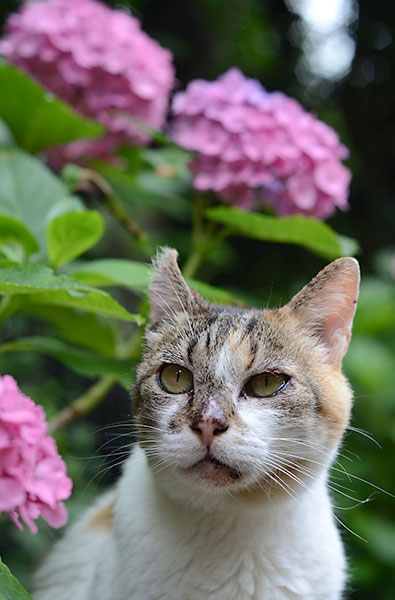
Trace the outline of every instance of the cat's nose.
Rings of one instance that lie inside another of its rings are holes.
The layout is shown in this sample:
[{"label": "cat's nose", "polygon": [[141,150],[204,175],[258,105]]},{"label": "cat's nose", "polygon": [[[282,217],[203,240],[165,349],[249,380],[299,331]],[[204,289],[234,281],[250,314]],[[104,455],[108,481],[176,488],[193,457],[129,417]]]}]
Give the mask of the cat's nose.
[{"label": "cat's nose", "polygon": [[191,424],[191,428],[200,438],[203,443],[209,448],[216,436],[225,432],[230,427],[222,409],[214,400],[210,400],[200,414],[197,420],[196,420]]}]

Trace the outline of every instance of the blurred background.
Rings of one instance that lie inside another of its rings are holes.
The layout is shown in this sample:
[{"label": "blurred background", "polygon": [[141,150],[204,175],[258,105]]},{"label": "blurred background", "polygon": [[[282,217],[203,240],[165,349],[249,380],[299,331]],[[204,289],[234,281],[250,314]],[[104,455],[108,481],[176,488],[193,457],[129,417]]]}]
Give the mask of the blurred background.
[{"label": "blurred background", "polygon": [[[296,99],[335,129],[352,154],[347,163],[353,173],[349,213],[338,213],[328,221],[338,232],[359,239],[363,280],[353,339],[344,365],[355,391],[354,416],[332,476],[334,486],[346,495],[332,494],[350,561],[349,598],[391,600],[395,592],[395,503],[389,493],[395,494],[395,198],[395,121],[394,50],[395,4],[386,0],[367,1],[345,0],[137,0],[130,2],[106,2],[112,6],[125,8],[142,21],[143,29],[173,53],[180,90],[193,78],[213,79],[233,65],[239,67],[246,76],[257,78],[269,91],[280,90]],[[199,274],[199,278],[234,291],[251,303],[276,305],[286,301],[324,265],[323,260],[298,247],[233,238],[219,246]],[[131,441],[124,428],[115,424],[129,420],[129,401],[127,393],[118,386],[90,416],[65,428],[57,434],[58,445],[66,460],[77,491],[67,504],[72,518],[119,474],[122,448]],[[0,356],[0,372],[13,374],[23,386],[24,392],[45,406],[48,417],[85,390],[87,383],[58,362],[30,353]],[[0,524],[0,551],[15,574],[29,589],[32,569],[58,533],[41,524],[39,536],[19,532],[3,518]],[[180,220],[167,215],[164,228],[163,215],[154,223],[158,242],[167,242],[160,233],[171,230],[183,257],[189,240]],[[138,252],[120,237],[108,252],[139,259]],[[0,7],[0,26],[21,3],[15,0],[3,0]],[[19,316],[6,324],[14,336],[27,325]],[[33,334],[37,323],[31,320]]]}]

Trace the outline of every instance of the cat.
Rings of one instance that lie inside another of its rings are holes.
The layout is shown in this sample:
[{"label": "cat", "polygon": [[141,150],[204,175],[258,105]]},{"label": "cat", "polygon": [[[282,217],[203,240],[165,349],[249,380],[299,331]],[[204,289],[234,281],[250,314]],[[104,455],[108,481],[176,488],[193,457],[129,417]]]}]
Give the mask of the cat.
[{"label": "cat", "polygon": [[341,540],[335,524],[326,483],[328,472],[349,419],[353,394],[340,366],[348,346],[359,287],[359,268],[355,258],[339,258],[326,267],[286,305],[279,309],[245,309],[211,304],[187,286],[178,267],[176,250],[165,248],[158,254],[151,289],[151,316],[146,332],[145,348],[132,391],[133,412],[138,442],[126,462],[118,485],[104,496],[64,535],[38,572],[35,600],[336,600],[343,596],[346,578],[346,563]]}]

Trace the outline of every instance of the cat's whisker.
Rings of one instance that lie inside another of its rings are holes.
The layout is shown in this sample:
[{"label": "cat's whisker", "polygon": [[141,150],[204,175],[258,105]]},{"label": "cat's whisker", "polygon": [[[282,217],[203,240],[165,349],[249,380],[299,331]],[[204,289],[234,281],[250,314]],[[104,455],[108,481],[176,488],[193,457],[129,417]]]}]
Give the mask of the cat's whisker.
[{"label": "cat's whisker", "polygon": [[[280,486],[281,489],[291,497],[294,502],[299,503],[297,496],[295,496],[293,492],[291,487],[282,479],[276,471],[271,471],[264,474],[268,477],[272,480],[273,480],[276,485]],[[263,487],[262,485],[262,489],[266,489]]]},{"label": "cat's whisker", "polygon": [[108,465],[102,469],[98,472],[90,479],[85,488],[85,491],[93,482],[98,483],[97,479],[101,476],[101,479],[108,472],[113,469],[124,464],[125,460],[125,457],[120,460],[112,464]]},{"label": "cat's whisker", "polygon": [[[347,477],[354,479],[355,479],[372,487],[378,491],[379,491],[393,498],[395,498],[395,494],[392,494],[392,493],[369,481],[354,474],[353,474],[346,472]],[[340,472],[344,472],[334,467],[332,467],[332,470]]]},{"label": "cat's whisker", "polygon": [[133,423],[130,419],[130,421],[122,421],[116,422],[98,427],[94,429],[93,429],[91,433],[95,434],[96,433],[100,433],[100,432],[119,427],[128,427],[133,428]]},{"label": "cat's whisker", "polygon": [[362,541],[366,543],[368,543],[368,541],[364,538],[358,534],[346,525],[345,524],[345,523],[341,521],[337,515],[333,513],[333,516],[338,523],[345,529],[350,533]]},{"label": "cat's whisker", "polygon": [[[359,506],[371,500],[374,495],[374,492],[368,497],[364,499],[359,499],[352,496],[348,494],[339,488],[340,487],[349,491],[353,491],[348,488],[338,483],[332,481],[328,481],[327,485],[331,489],[337,493],[357,503],[355,506]],[[309,469],[296,463],[289,463],[289,466],[297,470],[308,477],[313,478],[315,477],[315,473]],[[343,510],[349,509],[351,507],[335,507],[335,508]],[[386,492],[379,487],[380,491]],[[365,481],[364,482],[369,484],[369,482]],[[291,474],[287,473],[289,476]]]},{"label": "cat's whisker", "polygon": [[303,488],[307,490],[309,488],[308,487],[305,482],[304,482],[296,475],[287,469],[281,461],[278,461],[274,458],[270,460],[272,460],[272,464],[276,465],[277,469],[285,475],[289,477],[289,478],[293,480]]},{"label": "cat's whisker", "polygon": [[365,431],[359,428],[349,425],[347,427],[346,425],[346,430],[356,433],[358,433],[373,442],[378,448],[382,449],[381,445],[372,435]]},{"label": "cat's whisker", "polygon": [[301,456],[291,453],[287,451],[282,451],[277,449],[275,450],[271,450],[271,454],[276,455],[279,457],[284,458],[293,458],[305,461],[322,467],[327,465],[327,463],[325,462],[318,461],[314,459],[305,456]]},{"label": "cat's whisker", "polygon": [[163,428],[159,428],[159,427],[146,424],[139,424],[137,429],[148,430],[146,431],[151,430],[156,431],[160,433],[167,433],[167,430]]},{"label": "cat's whisker", "polygon": [[[346,498],[355,502],[357,502],[355,506],[359,506],[368,502],[373,498],[375,493],[370,494],[367,498],[362,499],[356,498],[339,489],[334,485],[328,482],[327,484],[330,489],[336,493]],[[351,507],[342,507],[334,506],[334,508],[342,510],[348,509]]]}]

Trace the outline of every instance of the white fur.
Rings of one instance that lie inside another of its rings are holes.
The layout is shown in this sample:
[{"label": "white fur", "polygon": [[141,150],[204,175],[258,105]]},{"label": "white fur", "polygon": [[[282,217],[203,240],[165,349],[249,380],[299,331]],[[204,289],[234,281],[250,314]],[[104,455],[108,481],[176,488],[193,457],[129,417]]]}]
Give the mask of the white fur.
[{"label": "white fur", "polygon": [[[299,494],[297,502],[285,495],[279,500],[258,506],[249,506],[221,494],[213,495],[205,510],[169,498],[162,490],[148,466],[144,453],[138,446],[127,462],[116,492],[116,504],[112,530],[89,525],[96,508],[92,509],[60,541],[37,576],[36,600],[177,600],[339,600],[343,586],[345,563],[338,533],[334,525],[325,485],[325,472],[308,489]],[[110,500],[108,494],[100,500],[99,505],[104,505]]]}]

